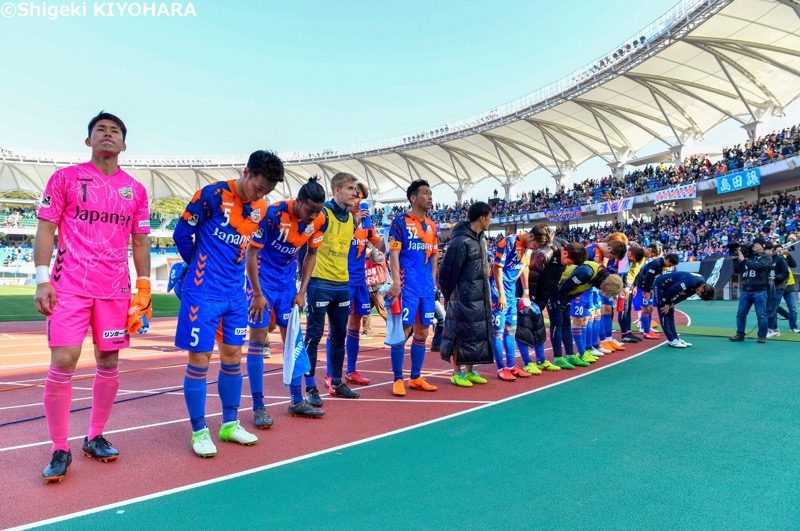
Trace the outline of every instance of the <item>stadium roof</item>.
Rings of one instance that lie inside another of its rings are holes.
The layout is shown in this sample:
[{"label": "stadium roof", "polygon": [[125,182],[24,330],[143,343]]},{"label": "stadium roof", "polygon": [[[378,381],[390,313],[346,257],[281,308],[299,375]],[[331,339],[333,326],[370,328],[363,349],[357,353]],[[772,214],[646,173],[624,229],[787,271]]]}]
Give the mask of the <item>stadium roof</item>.
[{"label": "stadium roof", "polygon": [[[459,197],[473,184],[490,177],[498,178],[507,188],[540,168],[558,180],[590,158],[600,158],[617,170],[640,151],[658,144],[678,158],[683,143],[690,138],[697,138],[724,121],[733,120],[740,123],[752,137],[759,119],[767,113],[778,115],[800,95],[800,4],[791,0],[685,0],[614,50],[574,73],[531,94],[479,116],[389,140],[359,146],[347,152],[281,154],[287,164],[288,180],[278,192],[290,196],[313,174],[327,182],[338,171],[350,172],[365,180],[375,198],[396,196],[412,180],[420,178],[452,188]],[[208,182],[238,177],[244,156],[200,159],[125,159],[124,166],[148,187],[152,197],[187,196]],[[38,193],[55,168],[84,158],[21,154],[0,150],[0,191],[23,189]]]}]

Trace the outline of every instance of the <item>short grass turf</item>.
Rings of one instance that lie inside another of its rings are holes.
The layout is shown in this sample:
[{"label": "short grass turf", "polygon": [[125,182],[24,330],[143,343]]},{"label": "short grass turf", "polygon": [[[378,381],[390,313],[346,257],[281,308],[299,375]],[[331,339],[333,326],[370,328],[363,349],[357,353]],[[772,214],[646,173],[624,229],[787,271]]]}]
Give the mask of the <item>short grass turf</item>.
[{"label": "short grass turf", "polygon": [[[37,312],[33,300],[35,288],[28,286],[0,286],[0,322],[17,321],[29,321],[44,320],[44,316]],[[180,302],[173,294],[160,294],[156,293],[152,295],[154,317],[164,317],[177,316]]]},{"label": "short grass turf", "polygon": [[[190,528],[187,522],[202,522],[207,528],[256,523],[270,529],[312,529],[324,522],[345,522],[358,529],[382,529],[398,525],[420,529],[800,529],[800,507],[796,504],[797,472],[800,468],[800,425],[796,421],[795,405],[800,399],[800,369],[793,344],[770,344],[768,366],[753,365],[753,359],[764,360],[753,342],[733,344],[722,338],[698,337],[692,349],[659,348],[627,362],[547,390],[402,433],[242,477],[106,511],[58,524],[63,529],[138,529],[155,524],[164,529]],[[226,510],[197,500],[226,500]],[[256,504],[251,496],[230,496],[240,493],[261,493]],[[464,391],[465,399],[476,395],[473,389]]]}]

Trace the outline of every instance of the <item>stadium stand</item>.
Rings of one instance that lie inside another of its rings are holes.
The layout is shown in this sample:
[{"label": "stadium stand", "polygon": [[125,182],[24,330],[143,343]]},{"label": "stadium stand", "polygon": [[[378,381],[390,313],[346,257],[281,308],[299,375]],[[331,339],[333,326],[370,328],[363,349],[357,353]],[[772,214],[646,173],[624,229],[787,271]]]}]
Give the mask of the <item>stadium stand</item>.
[{"label": "stadium stand", "polygon": [[[691,155],[678,165],[657,164],[630,171],[621,178],[609,176],[576,182],[570,189],[562,188],[556,191],[521,192],[514,201],[494,200],[493,217],[532,213],[562,207],[579,206],[667,189],[673,186],[711,179],[732,171],[760,166],[797,155],[800,151],[800,126],[794,125],[760,137],[752,142],[748,140],[723,149],[720,160],[713,162],[705,155]],[[797,199],[794,195],[779,194],[771,199],[763,198],[756,203],[687,212],[662,213],[657,205],[650,221],[631,221],[624,229],[634,240],[647,244],[656,240],[688,262],[724,252],[729,242],[758,235],[781,242],[796,240],[799,225]],[[35,208],[13,208],[0,210],[0,230],[36,227]],[[563,235],[573,241],[589,242],[624,228],[619,222],[580,228],[572,228]],[[436,204],[429,215],[437,223],[453,223],[464,220],[472,200],[453,205]],[[171,233],[178,221],[176,217],[153,212],[150,219],[151,229]],[[25,263],[27,254],[16,247],[3,247],[0,264],[7,265]],[[387,213],[396,214],[405,210],[405,205],[375,209],[372,220],[379,227]],[[173,247],[162,247],[158,254],[171,253]]]}]

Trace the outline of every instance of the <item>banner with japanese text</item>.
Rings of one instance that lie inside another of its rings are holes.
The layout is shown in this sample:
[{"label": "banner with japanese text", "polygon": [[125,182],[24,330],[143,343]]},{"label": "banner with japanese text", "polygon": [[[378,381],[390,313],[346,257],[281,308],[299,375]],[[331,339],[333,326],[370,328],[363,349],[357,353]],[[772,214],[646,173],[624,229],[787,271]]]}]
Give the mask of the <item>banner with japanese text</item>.
[{"label": "banner with japanese text", "polygon": [[563,208],[564,209],[544,211],[544,217],[550,221],[558,222],[576,220],[582,217],[581,207],[577,207]]},{"label": "banner with japanese text", "polygon": [[600,215],[614,214],[623,211],[629,210],[633,207],[634,197],[630,197],[621,199],[603,202],[597,204],[597,214]]},{"label": "banner with japanese text", "polygon": [[760,179],[761,175],[759,167],[735,172],[716,178],[717,194],[723,194],[733,192],[752,187],[759,186],[761,183]]},{"label": "banner with japanese text", "polygon": [[697,197],[697,187],[695,183],[693,183],[655,192],[654,203],[659,204],[657,203],[668,201],[675,201],[685,199],[692,199]]}]

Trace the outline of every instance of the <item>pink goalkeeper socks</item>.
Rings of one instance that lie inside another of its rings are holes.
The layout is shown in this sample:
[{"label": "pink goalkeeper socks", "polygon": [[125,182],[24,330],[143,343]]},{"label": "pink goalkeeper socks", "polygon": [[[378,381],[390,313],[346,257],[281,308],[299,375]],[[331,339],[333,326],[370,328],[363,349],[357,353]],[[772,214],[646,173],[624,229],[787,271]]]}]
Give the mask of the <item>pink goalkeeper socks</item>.
[{"label": "pink goalkeeper socks", "polygon": [[68,441],[68,421],[72,392],[71,379],[75,370],[58,368],[51,365],[45,383],[43,400],[48,432],[52,441],[51,452],[58,450],[69,450]]},{"label": "pink goalkeeper socks", "polygon": [[101,435],[108,419],[119,387],[119,366],[112,368],[105,368],[97,367],[95,378],[92,390],[92,405],[89,428],[87,436],[89,440],[93,439],[96,435]]}]

